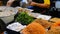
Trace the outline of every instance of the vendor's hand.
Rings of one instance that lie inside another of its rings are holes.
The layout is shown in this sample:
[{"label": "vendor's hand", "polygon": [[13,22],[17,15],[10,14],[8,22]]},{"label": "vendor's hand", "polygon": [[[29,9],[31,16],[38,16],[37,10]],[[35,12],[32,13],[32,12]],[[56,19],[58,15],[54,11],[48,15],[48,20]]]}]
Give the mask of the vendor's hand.
[{"label": "vendor's hand", "polygon": [[30,2],[32,3],[29,5],[34,6],[37,4],[35,2]]},{"label": "vendor's hand", "polygon": [[11,6],[12,2],[7,2],[6,6]]},{"label": "vendor's hand", "polygon": [[6,5],[7,6],[11,6],[11,5],[14,1],[9,0]]}]

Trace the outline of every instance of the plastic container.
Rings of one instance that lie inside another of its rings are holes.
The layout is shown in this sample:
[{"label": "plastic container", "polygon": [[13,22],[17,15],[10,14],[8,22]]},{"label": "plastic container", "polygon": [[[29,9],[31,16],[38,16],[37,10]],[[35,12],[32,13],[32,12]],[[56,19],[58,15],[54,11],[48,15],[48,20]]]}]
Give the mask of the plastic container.
[{"label": "plastic container", "polygon": [[14,20],[14,15],[10,15],[12,16],[9,16],[1,18],[5,23],[5,24],[9,24],[8,23]]},{"label": "plastic container", "polygon": [[[4,11],[2,12],[7,11],[7,13],[10,15],[4,15],[3,13],[3,16],[0,16],[0,20],[1,18],[5,23],[6,24],[7,24],[12,21],[14,20],[14,16],[16,15],[18,11],[15,9],[11,7],[2,6],[1,5],[0,10],[2,10]],[[9,14],[8,11],[10,10],[12,10],[12,13]],[[4,8],[5,8],[5,9],[4,10]],[[6,13],[5,12],[5,14],[6,14]]]}]

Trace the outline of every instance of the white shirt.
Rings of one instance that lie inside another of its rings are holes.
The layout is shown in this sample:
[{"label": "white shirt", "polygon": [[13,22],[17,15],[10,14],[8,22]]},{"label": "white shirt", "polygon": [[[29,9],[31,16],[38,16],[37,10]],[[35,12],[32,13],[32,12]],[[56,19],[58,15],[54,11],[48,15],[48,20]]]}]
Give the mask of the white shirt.
[{"label": "white shirt", "polygon": [[24,3],[28,4],[28,1],[26,0],[22,0],[22,2],[26,2]]}]

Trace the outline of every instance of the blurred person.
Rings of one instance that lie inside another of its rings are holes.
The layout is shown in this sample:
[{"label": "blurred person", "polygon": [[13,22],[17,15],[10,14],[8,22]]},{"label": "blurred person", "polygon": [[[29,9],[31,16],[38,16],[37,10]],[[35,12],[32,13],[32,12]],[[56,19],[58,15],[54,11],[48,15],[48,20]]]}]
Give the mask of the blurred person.
[{"label": "blurred person", "polygon": [[8,0],[6,6],[11,6],[11,4],[16,0]]},{"label": "blurred person", "polygon": [[20,6],[20,1],[22,0],[10,0],[8,1],[6,6],[8,6],[15,7]]},{"label": "blurred person", "polygon": [[27,8],[29,5],[29,0],[23,0],[19,3],[22,4],[20,6],[24,8]]},{"label": "blurred person", "polygon": [[30,2],[31,4],[32,0],[27,0],[29,5],[27,8],[29,9],[33,9],[33,6],[30,6]]},{"label": "blurred person", "polygon": [[16,1],[12,2],[11,6],[14,7],[19,7],[20,5],[20,0],[14,0]]},{"label": "blurred person", "polygon": [[35,12],[41,13],[47,10],[50,6],[50,0],[32,0],[32,2],[30,2],[30,5],[33,6],[34,13]]}]

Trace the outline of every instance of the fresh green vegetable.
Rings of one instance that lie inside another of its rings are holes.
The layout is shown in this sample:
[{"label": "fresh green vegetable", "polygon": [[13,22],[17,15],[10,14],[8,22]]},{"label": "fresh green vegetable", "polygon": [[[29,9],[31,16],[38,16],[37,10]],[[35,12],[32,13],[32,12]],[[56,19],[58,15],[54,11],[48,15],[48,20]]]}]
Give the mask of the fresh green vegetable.
[{"label": "fresh green vegetable", "polygon": [[30,23],[34,20],[34,18],[30,16],[25,12],[21,12],[20,14],[19,12],[17,19],[16,17],[16,21],[26,25]]}]

